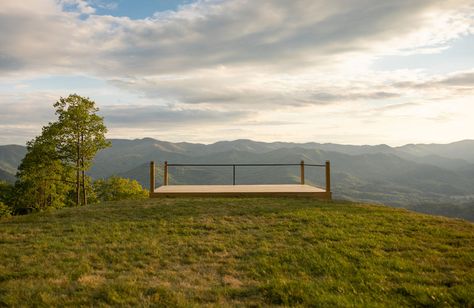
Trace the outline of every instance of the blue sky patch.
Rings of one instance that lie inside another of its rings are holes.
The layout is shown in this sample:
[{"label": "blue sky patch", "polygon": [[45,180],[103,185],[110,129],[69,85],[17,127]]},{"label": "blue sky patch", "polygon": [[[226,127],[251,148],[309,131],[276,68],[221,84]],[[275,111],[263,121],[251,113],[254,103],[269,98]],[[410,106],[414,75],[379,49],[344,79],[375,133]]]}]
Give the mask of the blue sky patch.
[{"label": "blue sky patch", "polygon": [[152,17],[155,12],[171,10],[177,10],[180,5],[188,4],[194,2],[193,0],[96,0],[90,2],[91,6],[95,8],[98,15],[126,16],[132,19],[141,19],[149,17]]},{"label": "blue sky patch", "polygon": [[417,54],[405,56],[400,55],[383,57],[374,63],[374,69],[381,70],[412,69],[421,69],[434,74],[451,72],[454,70],[463,70],[467,67],[474,67],[474,35],[468,35],[457,39],[450,43],[448,48],[439,53],[427,54]]}]

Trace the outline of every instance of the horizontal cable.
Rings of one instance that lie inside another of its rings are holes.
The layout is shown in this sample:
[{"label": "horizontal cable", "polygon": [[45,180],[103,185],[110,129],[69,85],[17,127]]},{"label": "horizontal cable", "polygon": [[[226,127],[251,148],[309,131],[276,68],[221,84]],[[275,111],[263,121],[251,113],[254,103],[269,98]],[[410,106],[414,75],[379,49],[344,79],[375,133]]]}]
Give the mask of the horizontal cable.
[{"label": "horizontal cable", "polygon": [[[184,166],[195,167],[223,167],[242,166],[299,166],[303,165],[299,163],[295,164],[242,164],[239,163],[235,164],[168,164],[168,167]],[[304,166],[325,167],[325,165],[309,164],[303,164]]]}]

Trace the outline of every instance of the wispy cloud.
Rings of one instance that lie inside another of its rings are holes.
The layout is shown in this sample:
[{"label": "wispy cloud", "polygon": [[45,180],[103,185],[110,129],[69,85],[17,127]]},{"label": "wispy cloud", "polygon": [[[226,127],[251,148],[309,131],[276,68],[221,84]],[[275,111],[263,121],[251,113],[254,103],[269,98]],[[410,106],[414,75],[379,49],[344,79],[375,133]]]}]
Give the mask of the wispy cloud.
[{"label": "wispy cloud", "polygon": [[178,109],[166,107],[149,105],[147,106],[134,106],[127,105],[123,106],[106,106],[101,109],[101,113],[105,116],[107,122],[116,127],[149,127],[156,124],[165,128],[172,126],[191,126],[204,124],[208,126],[225,123],[231,121],[238,121],[244,119],[250,115],[246,112],[238,112],[220,111],[205,109]]}]

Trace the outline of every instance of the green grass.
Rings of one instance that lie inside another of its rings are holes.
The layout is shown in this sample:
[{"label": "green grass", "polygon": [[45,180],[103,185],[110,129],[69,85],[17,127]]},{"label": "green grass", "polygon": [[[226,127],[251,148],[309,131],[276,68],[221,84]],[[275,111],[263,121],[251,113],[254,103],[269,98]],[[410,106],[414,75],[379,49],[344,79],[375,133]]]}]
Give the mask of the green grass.
[{"label": "green grass", "polygon": [[152,306],[303,305],[329,306],[474,305],[474,224],[465,221],[429,216],[394,208],[348,203],[315,201],[304,199],[168,199],[115,202],[81,208],[72,208],[0,220],[0,306],[35,305],[42,306],[59,305],[84,306],[129,305]]}]

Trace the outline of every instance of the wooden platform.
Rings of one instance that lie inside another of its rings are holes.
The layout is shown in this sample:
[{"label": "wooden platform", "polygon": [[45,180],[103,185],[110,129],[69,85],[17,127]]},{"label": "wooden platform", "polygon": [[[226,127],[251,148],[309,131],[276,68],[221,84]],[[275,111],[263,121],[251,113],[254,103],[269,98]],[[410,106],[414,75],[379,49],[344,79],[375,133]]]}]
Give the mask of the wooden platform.
[{"label": "wooden platform", "polygon": [[165,197],[270,197],[287,196],[310,197],[325,199],[331,199],[331,192],[327,192],[321,188],[308,185],[292,184],[287,184],[283,185],[168,185],[157,188],[149,195],[154,198]]}]

